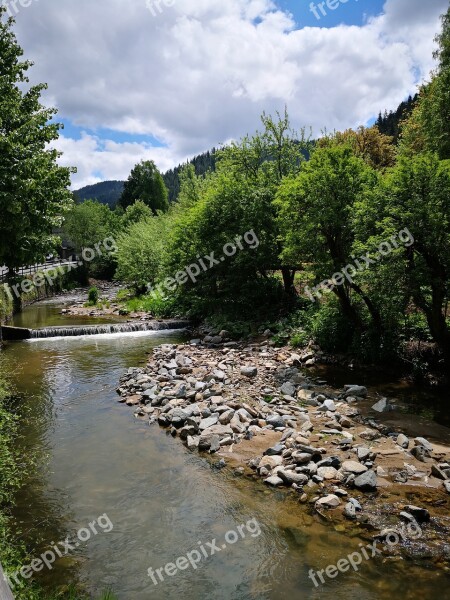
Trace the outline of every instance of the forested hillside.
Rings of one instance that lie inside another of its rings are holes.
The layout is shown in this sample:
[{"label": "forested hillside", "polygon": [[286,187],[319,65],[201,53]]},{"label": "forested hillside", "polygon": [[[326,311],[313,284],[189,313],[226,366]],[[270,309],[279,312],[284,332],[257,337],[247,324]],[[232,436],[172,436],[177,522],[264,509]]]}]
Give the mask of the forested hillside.
[{"label": "forested hillside", "polygon": [[75,191],[74,193],[76,201],[80,203],[89,200],[96,200],[101,203],[107,205],[113,210],[116,206],[118,201],[123,191],[124,185],[124,181],[105,181],[93,185],[87,186]]}]

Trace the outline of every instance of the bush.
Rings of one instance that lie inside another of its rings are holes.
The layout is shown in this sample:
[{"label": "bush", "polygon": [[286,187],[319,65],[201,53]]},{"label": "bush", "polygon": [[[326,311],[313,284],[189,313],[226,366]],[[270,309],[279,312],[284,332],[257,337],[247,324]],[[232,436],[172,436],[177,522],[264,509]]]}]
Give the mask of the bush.
[{"label": "bush", "polygon": [[89,305],[93,306],[97,305],[99,296],[99,292],[97,288],[95,287],[91,287],[88,293],[88,301]]}]

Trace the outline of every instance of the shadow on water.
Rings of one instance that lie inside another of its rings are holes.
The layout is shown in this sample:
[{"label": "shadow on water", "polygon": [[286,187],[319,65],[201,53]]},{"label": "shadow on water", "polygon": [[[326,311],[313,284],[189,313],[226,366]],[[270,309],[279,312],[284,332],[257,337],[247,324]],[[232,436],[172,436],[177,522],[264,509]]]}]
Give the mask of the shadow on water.
[{"label": "shadow on water", "polygon": [[[180,341],[180,332],[156,332],[135,336],[105,336],[10,343],[5,354],[14,374],[28,416],[23,424],[23,452],[32,449],[40,454],[39,464],[19,496],[15,518],[33,555],[38,555],[69,535],[73,540],[77,531],[105,513],[114,525],[111,532],[101,531],[38,576],[49,591],[78,579],[95,595],[110,585],[120,600],[168,599],[215,600],[347,599],[354,596],[366,600],[392,600],[401,593],[411,599],[444,598],[450,580],[444,573],[423,569],[420,564],[367,561],[358,572],[344,573],[316,588],[308,576],[310,569],[320,570],[359,549],[360,537],[341,533],[308,512],[294,497],[267,489],[263,484],[235,476],[228,470],[217,472],[206,458],[190,452],[163,431],[134,418],[132,410],[118,403],[115,387],[126,368],[146,363],[146,355],[156,344]],[[150,567],[155,571],[215,539],[220,550],[197,565],[155,584],[147,573]],[[223,548],[226,533],[255,518],[259,522],[261,534],[253,538],[251,534]],[[49,324],[39,317],[40,306],[30,307],[42,327]]]}]

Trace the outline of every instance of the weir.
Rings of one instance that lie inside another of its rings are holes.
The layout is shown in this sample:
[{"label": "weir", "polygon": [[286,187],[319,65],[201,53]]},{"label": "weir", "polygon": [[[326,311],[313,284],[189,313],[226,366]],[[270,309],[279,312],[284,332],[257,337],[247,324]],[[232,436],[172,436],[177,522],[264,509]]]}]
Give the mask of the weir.
[{"label": "weir", "polygon": [[189,324],[188,321],[178,320],[167,320],[163,321],[156,321],[129,323],[110,324],[94,325],[90,326],[50,327],[39,329],[25,329],[6,327],[2,327],[3,340],[35,339],[42,339],[58,337],[72,337],[91,336],[105,334],[127,333],[151,331],[177,330],[186,328]]}]

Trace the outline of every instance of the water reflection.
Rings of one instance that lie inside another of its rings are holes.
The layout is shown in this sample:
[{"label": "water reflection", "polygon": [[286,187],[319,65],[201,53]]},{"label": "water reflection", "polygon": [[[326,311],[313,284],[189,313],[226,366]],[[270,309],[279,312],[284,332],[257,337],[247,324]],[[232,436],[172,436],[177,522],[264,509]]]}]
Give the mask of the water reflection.
[{"label": "water reflection", "polygon": [[[445,574],[425,570],[418,565],[376,560],[364,564],[359,572],[343,574],[316,589],[308,577],[309,569],[320,570],[359,549],[361,538],[344,535],[300,507],[297,500],[226,471],[216,472],[206,458],[190,453],[163,431],[135,419],[130,409],[117,403],[115,388],[122,373],[129,367],[145,363],[147,353],[157,344],[178,341],[180,333],[161,333],[146,336],[49,340],[9,344],[5,355],[16,371],[16,380],[29,416],[23,427],[23,448],[37,448],[41,458],[40,464],[19,497],[17,516],[30,547],[37,554],[106,513],[114,525],[113,531],[95,536],[69,559],[57,561],[53,571],[42,573],[41,579],[50,590],[77,578],[95,595],[111,584],[120,600],[175,599],[181,596],[186,600],[279,600],[288,598],[333,600],[355,596],[368,600],[395,599],[400,593],[411,598],[444,598],[449,581]],[[223,540],[225,533],[255,517],[261,525],[261,534],[258,538],[247,537],[202,562],[196,570],[188,569],[155,586],[147,573],[149,567],[157,569],[198,547],[198,541]]]}]

